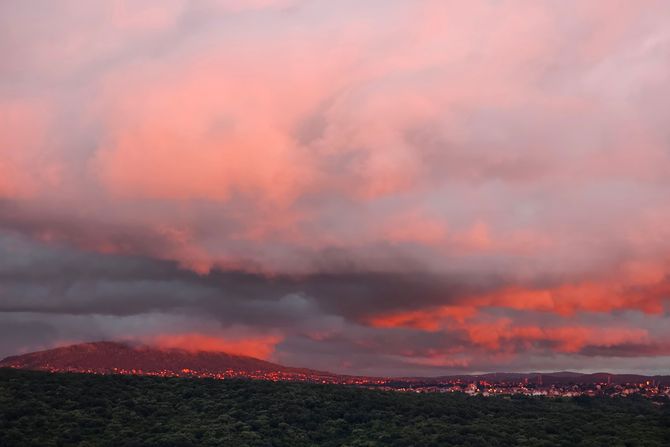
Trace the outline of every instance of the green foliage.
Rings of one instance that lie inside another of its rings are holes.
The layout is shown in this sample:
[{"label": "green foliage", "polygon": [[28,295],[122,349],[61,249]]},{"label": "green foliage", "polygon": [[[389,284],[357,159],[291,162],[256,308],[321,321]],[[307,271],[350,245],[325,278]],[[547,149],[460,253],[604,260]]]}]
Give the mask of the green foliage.
[{"label": "green foliage", "polygon": [[215,446],[256,447],[344,446],[353,447],[410,446],[500,446],[610,446],[621,447],[670,445],[670,409],[643,399],[570,399],[474,397],[458,394],[410,394],[369,390],[344,386],[238,380],[191,379],[44,373],[0,369],[0,446],[163,447]]}]

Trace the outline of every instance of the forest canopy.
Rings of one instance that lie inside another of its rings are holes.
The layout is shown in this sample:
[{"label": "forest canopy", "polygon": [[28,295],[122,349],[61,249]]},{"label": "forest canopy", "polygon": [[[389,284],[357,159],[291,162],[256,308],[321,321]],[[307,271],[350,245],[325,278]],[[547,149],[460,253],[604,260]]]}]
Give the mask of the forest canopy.
[{"label": "forest canopy", "polygon": [[0,369],[0,446],[154,446],[237,446],[241,447],[358,446],[596,446],[621,447],[670,445],[670,408],[641,398],[598,398],[552,399],[520,396],[504,397],[473,397],[462,394],[419,394],[370,390],[340,385],[326,385],[248,380],[226,380],[50,373]]}]

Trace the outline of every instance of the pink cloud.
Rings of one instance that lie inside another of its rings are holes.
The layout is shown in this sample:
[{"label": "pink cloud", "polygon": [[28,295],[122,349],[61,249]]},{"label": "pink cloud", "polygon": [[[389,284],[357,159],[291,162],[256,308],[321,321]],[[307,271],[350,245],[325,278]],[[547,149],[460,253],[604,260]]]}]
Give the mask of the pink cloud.
[{"label": "pink cloud", "polygon": [[276,346],[282,339],[282,337],[274,336],[252,337],[247,338],[233,339],[211,335],[195,333],[188,333],[184,334],[161,334],[145,340],[149,343],[164,349],[173,348],[181,349],[194,352],[205,351],[225,352],[230,354],[248,356],[264,359],[268,359],[274,351]]},{"label": "pink cloud", "polygon": [[4,101],[0,100],[0,197],[15,198],[29,198],[39,196],[45,189],[58,188],[61,183],[62,161],[56,153],[49,146],[51,139],[52,129],[51,112],[47,101],[13,99]]},{"label": "pink cloud", "polygon": [[[656,342],[651,320],[632,324],[633,329],[583,327],[573,322],[584,316],[658,317],[664,315],[670,291],[668,280],[670,154],[667,150],[669,17],[668,2],[538,2],[442,1],[326,2],[284,0],[159,2],[141,0],[100,4],[65,1],[61,6],[0,6],[0,48],[4,55],[0,85],[0,225],[48,244],[99,253],[171,261],[204,277],[216,270],[304,281],[312,275],[416,275],[418,286],[425,277],[479,284],[451,294],[430,289],[399,298],[390,290],[389,304],[371,312],[365,296],[346,310],[320,303],[342,318],[371,330],[413,329],[434,336],[451,329],[467,332],[471,342],[493,349],[509,342],[534,348],[549,343],[557,353],[574,354],[603,339],[598,348]],[[483,321],[490,311],[523,316],[508,323]],[[536,315],[562,322],[554,330],[525,320]],[[305,291],[296,285],[293,292],[321,294],[319,286]],[[436,352],[436,361],[450,364],[442,352]],[[255,352],[268,354],[269,341]]]}]

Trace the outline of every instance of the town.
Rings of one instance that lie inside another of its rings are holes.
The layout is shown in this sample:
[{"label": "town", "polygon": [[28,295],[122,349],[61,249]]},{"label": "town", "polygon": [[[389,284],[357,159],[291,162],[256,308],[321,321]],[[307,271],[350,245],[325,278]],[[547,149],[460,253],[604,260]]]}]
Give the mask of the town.
[{"label": "town", "polygon": [[436,383],[412,383],[405,386],[382,386],[377,388],[394,391],[424,393],[447,393],[460,392],[474,396],[518,395],[531,396],[560,397],[596,396],[619,397],[639,396],[647,398],[654,398],[661,400],[670,400],[670,386],[658,384],[653,381],[645,381],[641,383],[625,383],[621,384],[603,383],[570,383],[545,385],[524,380],[518,382],[508,381],[493,382],[484,380],[470,381],[457,379]]},{"label": "town", "polygon": [[486,380],[476,376],[469,376],[437,378],[389,378],[343,375],[300,369],[285,371],[245,370],[228,369],[221,371],[200,370],[185,368],[178,370],[150,370],[113,368],[109,370],[73,368],[57,368],[48,366],[42,369],[51,372],[65,372],[95,374],[111,374],[165,377],[204,378],[221,380],[230,379],[251,379],[255,380],[301,382],[307,383],[347,385],[387,391],[410,393],[462,393],[472,396],[540,396],[550,398],[587,396],[588,397],[624,397],[638,396],[651,399],[660,404],[670,403],[670,384],[656,380],[628,381],[629,382],[613,381],[614,375],[608,375],[602,380],[580,380],[579,376],[564,378],[557,380],[557,376],[548,375],[549,381],[543,380],[543,374],[538,374],[533,378],[493,380],[489,376]]}]

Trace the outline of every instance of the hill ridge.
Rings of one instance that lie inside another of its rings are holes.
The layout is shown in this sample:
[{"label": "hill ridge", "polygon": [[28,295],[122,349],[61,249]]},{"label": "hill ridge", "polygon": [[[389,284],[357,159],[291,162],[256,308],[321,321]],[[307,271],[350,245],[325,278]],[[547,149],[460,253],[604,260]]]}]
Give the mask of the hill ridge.
[{"label": "hill ridge", "polygon": [[131,341],[114,341],[102,340],[76,344],[11,356],[0,360],[0,367],[32,370],[82,372],[105,374],[115,373],[177,376],[190,375],[221,378],[232,377],[244,377],[277,380],[303,380],[334,383],[359,383],[411,382],[436,383],[457,379],[468,381],[518,381],[525,380],[534,382],[540,378],[545,385],[564,383],[590,383],[608,381],[618,383],[651,380],[670,384],[670,376],[634,374],[616,374],[605,372],[587,373],[568,371],[546,372],[498,372],[479,374],[455,374],[432,377],[382,377],[339,374],[298,367],[290,367],[253,357],[217,351],[189,350],[178,348],[161,348]]}]

